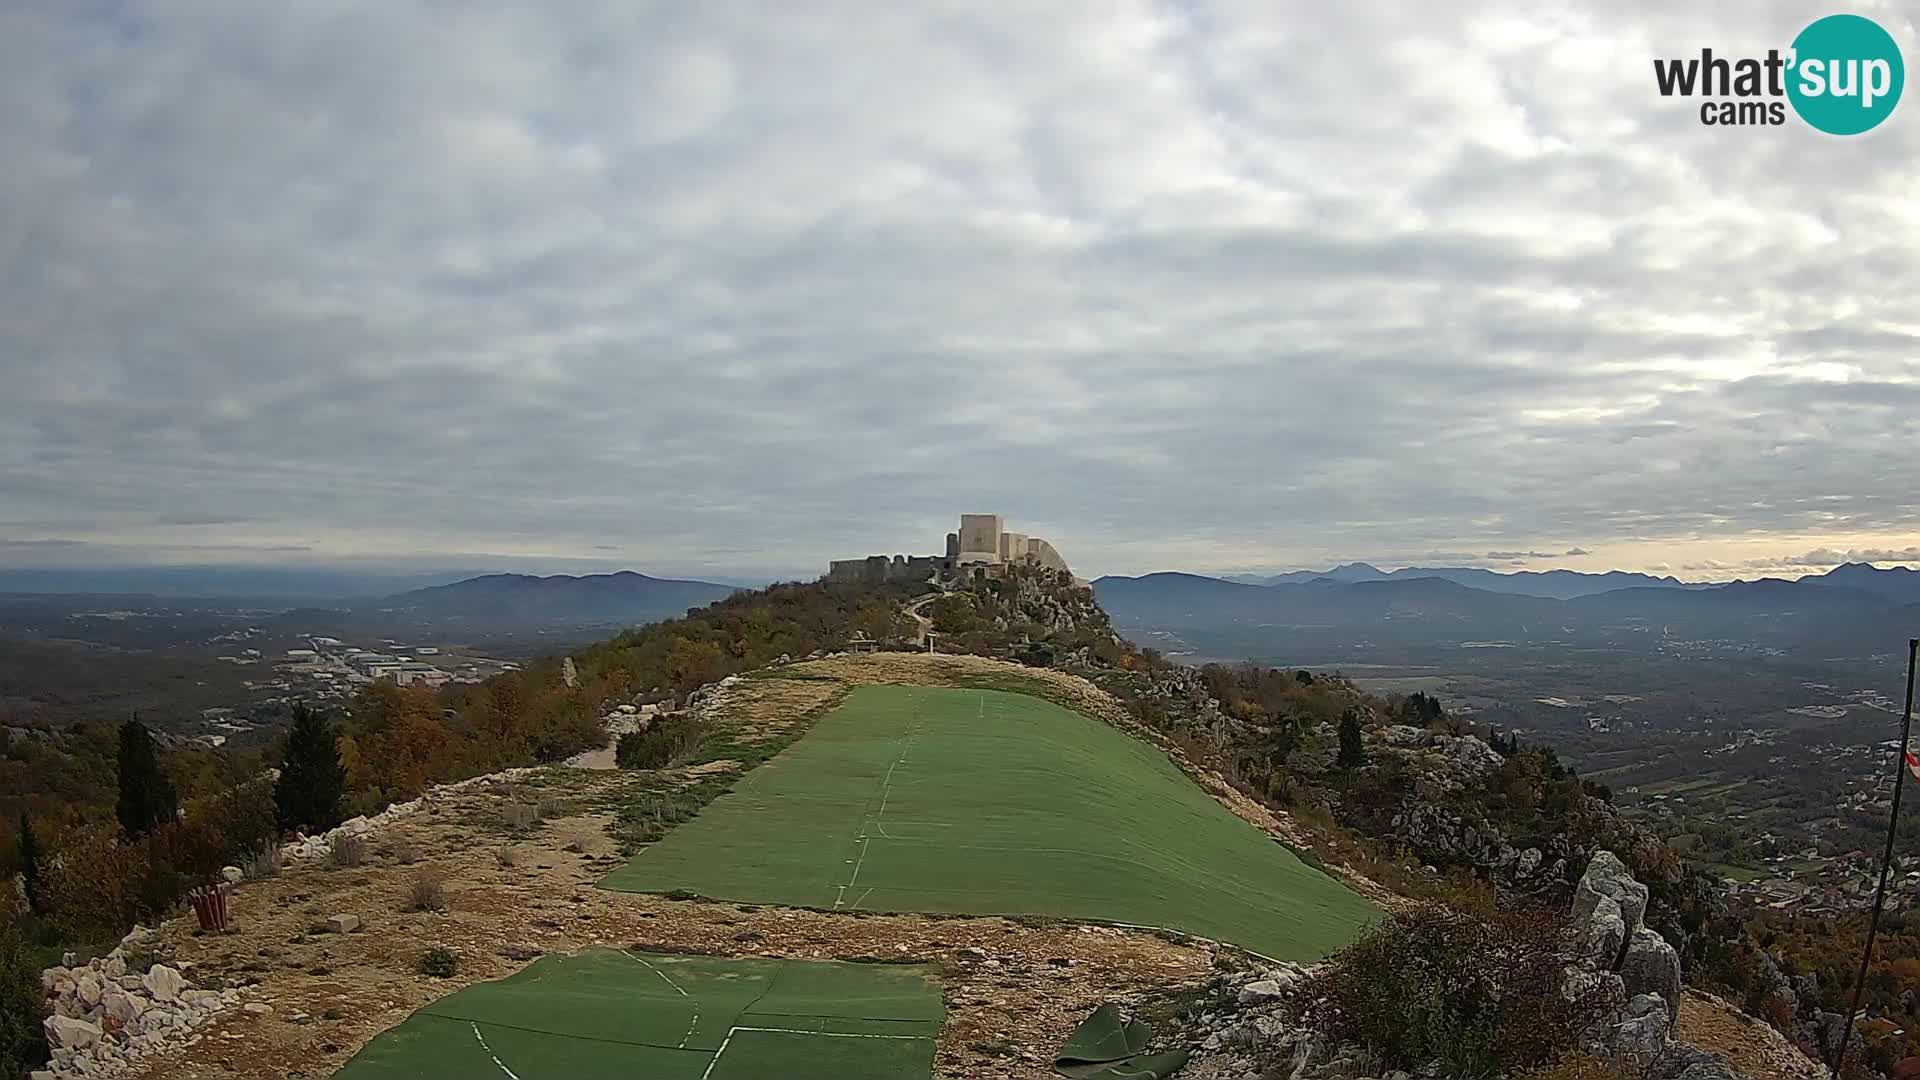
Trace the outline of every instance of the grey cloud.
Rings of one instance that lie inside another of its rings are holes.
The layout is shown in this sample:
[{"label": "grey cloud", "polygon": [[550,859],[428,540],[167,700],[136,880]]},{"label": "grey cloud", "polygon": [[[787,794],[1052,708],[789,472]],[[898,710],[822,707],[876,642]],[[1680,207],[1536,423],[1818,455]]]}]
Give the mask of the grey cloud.
[{"label": "grey cloud", "polygon": [[[1794,128],[1721,137],[1651,91],[1646,57],[1798,29],[1785,3],[1722,19],[1665,5],[1575,4],[1554,21],[1478,4],[1280,12],[1267,4],[1114,2],[1045,8],[858,6],[507,4],[453,11],[418,4],[234,6],[181,2],[39,7],[1,15],[0,261],[0,496],[13,536],[82,538],[100,550],[300,551],[316,558],[460,551],[554,561],[616,551],[645,568],[804,566],[852,552],[932,549],[958,509],[999,509],[1091,571],[1302,563],[1356,553],[1443,552],[1471,562],[1575,556],[1618,542],[1719,535],[1859,536],[1920,531],[1920,497],[1898,454],[1920,431],[1920,375],[1909,310],[1920,225],[1901,210],[1920,173],[1920,127],[1907,109],[1867,140],[1817,140]],[[1533,22],[1540,41],[1495,31]]]},{"label": "grey cloud", "polygon": [[1568,549],[1563,553],[1565,557],[1572,557],[1589,555],[1593,553],[1586,549],[1578,547],[1574,547]]},{"label": "grey cloud", "polygon": [[1903,549],[1863,548],[1840,550],[1825,548],[1810,550],[1800,554],[1787,556],[1774,560],[1755,560],[1752,565],[1759,566],[1832,567],[1843,563],[1920,562],[1920,547],[1908,547]]}]

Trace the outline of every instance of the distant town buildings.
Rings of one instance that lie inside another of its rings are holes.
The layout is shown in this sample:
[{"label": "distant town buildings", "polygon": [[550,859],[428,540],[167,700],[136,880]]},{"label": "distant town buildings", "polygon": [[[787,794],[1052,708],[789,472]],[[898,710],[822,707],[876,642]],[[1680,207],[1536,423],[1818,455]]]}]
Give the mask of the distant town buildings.
[{"label": "distant town buildings", "polygon": [[967,567],[981,567],[988,571],[1014,564],[1032,564],[1068,573],[1072,572],[1056,549],[1042,538],[1006,531],[1004,516],[996,514],[962,514],[958,531],[947,533],[943,556],[874,555],[861,559],[836,560],[831,563],[827,577],[837,580],[924,580],[940,572],[955,572]]}]

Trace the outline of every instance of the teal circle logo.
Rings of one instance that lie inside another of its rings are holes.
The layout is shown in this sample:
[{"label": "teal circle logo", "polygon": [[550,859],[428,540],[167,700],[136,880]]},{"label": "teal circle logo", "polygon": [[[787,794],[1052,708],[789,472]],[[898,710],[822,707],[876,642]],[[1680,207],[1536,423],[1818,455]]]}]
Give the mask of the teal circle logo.
[{"label": "teal circle logo", "polygon": [[1793,42],[1788,97],[1799,116],[1816,129],[1832,135],[1856,135],[1876,127],[1894,111],[1904,87],[1904,65],[1897,43],[1887,31],[1870,19],[1849,13],[1823,17],[1803,29]]}]

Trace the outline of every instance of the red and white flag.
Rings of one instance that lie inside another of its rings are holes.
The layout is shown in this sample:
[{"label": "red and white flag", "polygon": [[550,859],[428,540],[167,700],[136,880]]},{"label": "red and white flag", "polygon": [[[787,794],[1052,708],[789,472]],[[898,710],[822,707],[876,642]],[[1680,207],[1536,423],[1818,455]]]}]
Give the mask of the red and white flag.
[{"label": "red and white flag", "polygon": [[1920,757],[1917,757],[1913,751],[1906,751],[1904,754],[1904,761],[1910,773],[1912,773],[1916,780],[1920,780]]}]

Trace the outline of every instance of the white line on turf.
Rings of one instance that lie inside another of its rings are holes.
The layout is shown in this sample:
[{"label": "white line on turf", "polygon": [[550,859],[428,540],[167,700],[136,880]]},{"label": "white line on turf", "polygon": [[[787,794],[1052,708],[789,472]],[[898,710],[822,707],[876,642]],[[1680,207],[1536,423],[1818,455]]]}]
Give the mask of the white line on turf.
[{"label": "white line on turf", "polygon": [[[882,820],[890,799],[892,778],[899,765],[906,761],[919,729],[920,717],[916,710],[914,726],[903,742],[901,755],[892,763],[883,781],[883,797],[879,809],[870,819],[875,829],[885,839],[893,839],[886,831]],[[859,839],[862,844],[861,852],[855,863],[853,873],[847,883],[837,887],[835,910],[843,906],[846,891],[857,883],[858,876],[870,845],[870,838],[865,833],[868,820],[863,820]]]},{"label": "white line on turf", "polygon": [[932,1036],[918,1035],[896,1035],[828,1032],[748,1026],[737,1026],[731,1028],[715,1053],[707,1068],[702,1074],[701,1080],[708,1080],[727,1049],[734,1035],[741,1032],[780,1033],[832,1038],[852,1038],[907,1041],[930,1041]]},{"label": "white line on turf", "polygon": [[692,1003],[692,1020],[678,1047],[684,1049],[698,1025],[699,1019],[698,1002],[661,970],[641,957],[622,950],[622,954],[642,965],[657,975],[678,993]]},{"label": "white line on turf", "polygon": [[469,1023],[476,1039],[497,1067],[511,1080],[521,1080],[518,1076],[502,1062],[491,1050],[476,1023]]}]

